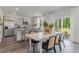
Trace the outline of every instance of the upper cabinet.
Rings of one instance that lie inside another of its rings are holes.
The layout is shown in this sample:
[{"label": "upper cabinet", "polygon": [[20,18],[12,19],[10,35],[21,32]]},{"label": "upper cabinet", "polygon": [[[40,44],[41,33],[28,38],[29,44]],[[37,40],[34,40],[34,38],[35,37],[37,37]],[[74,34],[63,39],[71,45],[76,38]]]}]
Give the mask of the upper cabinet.
[{"label": "upper cabinet", "polygon": [[15,24],[18,25],[31,25],[31,18],[27,17],[17,17],[15,21]]}]

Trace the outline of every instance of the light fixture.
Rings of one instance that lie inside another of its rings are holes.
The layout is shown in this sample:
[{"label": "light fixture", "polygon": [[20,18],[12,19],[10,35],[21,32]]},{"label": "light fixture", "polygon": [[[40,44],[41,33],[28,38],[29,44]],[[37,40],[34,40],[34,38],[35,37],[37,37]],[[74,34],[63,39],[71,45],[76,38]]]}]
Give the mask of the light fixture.
[{"label": "light fixture", "polygon": [[14,16],[18,10],[19,10],[19,8],[15,8],[15,9],[12,13]]},{"label": "light fixture", "polygon": [[18,9],[20,8],[16,8],[16,11],[20,10]]}]

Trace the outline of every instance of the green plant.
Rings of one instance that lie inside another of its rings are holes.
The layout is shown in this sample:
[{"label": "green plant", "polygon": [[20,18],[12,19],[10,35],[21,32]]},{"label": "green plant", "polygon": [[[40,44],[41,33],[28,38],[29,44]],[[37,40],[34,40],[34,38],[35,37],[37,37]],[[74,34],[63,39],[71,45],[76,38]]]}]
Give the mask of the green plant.
[{"label": "green plant", "polygon": [[48,23],[45,21],[43,21],[43,26],[46,27],[48,26]]},{"label": "green plant", "polygon": [[70,28],[70,17],[67,17],[63,19],[63,27],[66,28]]},{"label": "green plant", "polygon": [[53,28],[54,24],[52,23],[48,25],[49,28]]}]

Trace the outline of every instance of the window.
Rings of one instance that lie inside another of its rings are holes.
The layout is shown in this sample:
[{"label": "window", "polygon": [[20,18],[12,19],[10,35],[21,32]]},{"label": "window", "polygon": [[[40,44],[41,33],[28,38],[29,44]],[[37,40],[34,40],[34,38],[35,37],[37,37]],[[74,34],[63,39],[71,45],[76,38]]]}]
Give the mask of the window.
[{"label": "window", "polygon": [[70,17],[66,17],[62,19],[61,18],[56,20],[55,23],[55,30],[57,31],[66,32],[64,31],[69,32],[70,32]]},{"label": "window", "polygon": [[70,28],[70,17],[66,17],[68,18],[63,18],[63,28]]},{"label": "window", "polygon": [[61,19],[57,19],[55,22],[55,29],[56,31],[60,31],[61,27]]}]

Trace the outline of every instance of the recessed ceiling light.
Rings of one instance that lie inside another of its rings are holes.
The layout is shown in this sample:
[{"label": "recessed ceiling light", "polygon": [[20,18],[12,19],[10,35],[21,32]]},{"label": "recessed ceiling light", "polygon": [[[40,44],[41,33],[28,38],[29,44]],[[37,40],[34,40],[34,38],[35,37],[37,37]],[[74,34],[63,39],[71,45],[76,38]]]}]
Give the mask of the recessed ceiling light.
[{"label": "recessed ceiling light", "polygon": [[16,11],[20,10],[18,9],[20,8],[16,8]]}]

